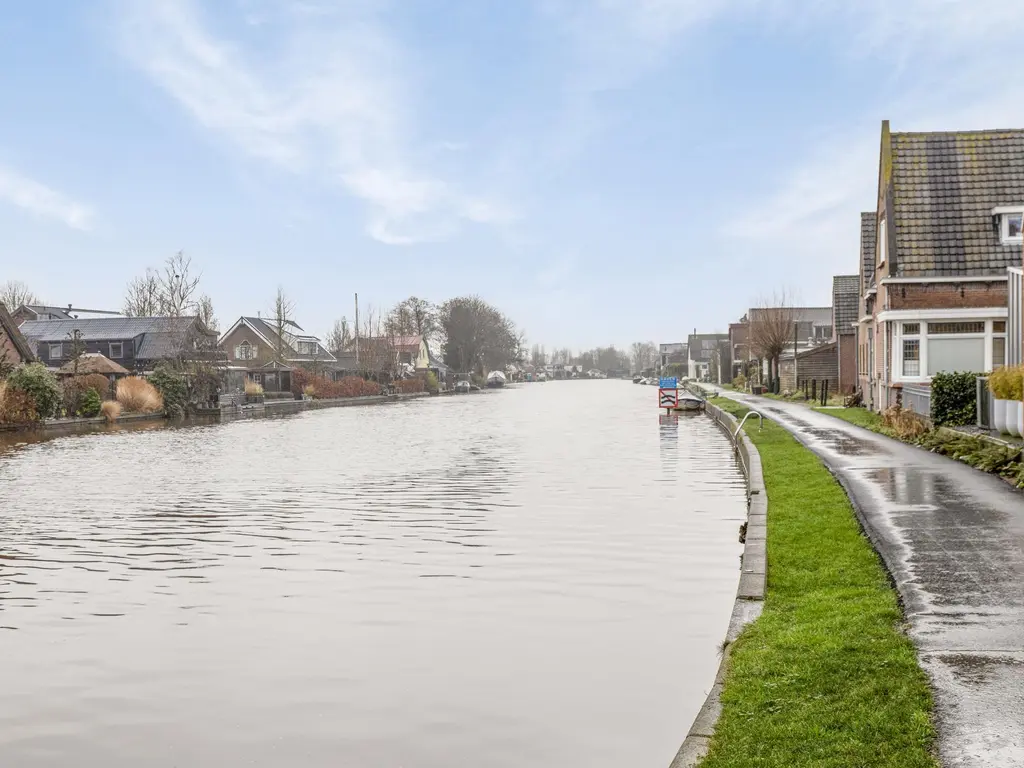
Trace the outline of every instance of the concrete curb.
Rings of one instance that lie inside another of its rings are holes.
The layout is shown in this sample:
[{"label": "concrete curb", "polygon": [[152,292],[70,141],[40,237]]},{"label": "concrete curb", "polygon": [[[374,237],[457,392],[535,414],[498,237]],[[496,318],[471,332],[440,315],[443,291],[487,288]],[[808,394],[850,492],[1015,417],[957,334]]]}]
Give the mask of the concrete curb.
[{"label": "concrete curb", "polygon": [[767,500],[760,457],[754,445],[745,434],[733,435],[738,426],[737,420],[721,409],[707,402],[705,412],[728,436],[740,461],[742,470],[747,480],[748,496],[748,512],[745,541],[739,585],[715,681],[670,768],[695,768],[707,753],[711,737],[721,713],[720,698],[732,645],[746,626],[758,618],[762,613],[766,587]]}]

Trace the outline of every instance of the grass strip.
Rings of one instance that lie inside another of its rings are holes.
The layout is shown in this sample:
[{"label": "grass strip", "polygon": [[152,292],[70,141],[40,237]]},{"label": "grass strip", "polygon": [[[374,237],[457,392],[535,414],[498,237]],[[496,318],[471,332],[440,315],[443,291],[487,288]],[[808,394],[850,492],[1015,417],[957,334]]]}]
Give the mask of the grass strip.
[{"label": "grass strip", "polygon": [[[849,768],[854,767],[935,768],[932,702],[926,676],[919,666],[913,645],[901,629],[902,616],[898,600],[876,553],[861,531],[845,492],[818,459],[782,428],[766,419],[762,432],[748,425],[747,432],[760,452],[768,498],[768,581],[764,612],[733,645],[722,698],[723,711],[702,768]],[[723,397],[713,403],[739,417],[748,409]]]},{"label": "grass strip", "polygon": [[889,434],[884,430],[881,415],[862,407],[838,408],[825,408],[815,407],[813,410],[838,418],[860,427],[884,434]]}]

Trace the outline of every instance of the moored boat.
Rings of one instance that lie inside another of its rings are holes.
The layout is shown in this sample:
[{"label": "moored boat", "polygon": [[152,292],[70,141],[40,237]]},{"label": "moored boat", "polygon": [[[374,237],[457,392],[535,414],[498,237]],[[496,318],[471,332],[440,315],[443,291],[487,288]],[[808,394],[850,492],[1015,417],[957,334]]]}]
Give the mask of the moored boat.
[{"label": "moored boat", "polygon": [[504,373],[500,371],[493,371],[488,374],[486,382],[487,387],[492,388],[500,388],[505,386],[506,381],[506,377]]},{"label": "moored boat", "polygon": [[673,410],[678,411],[701,411],[704,407],[705,401],[700,397],[690,394],[680,394],[676,406]]}]

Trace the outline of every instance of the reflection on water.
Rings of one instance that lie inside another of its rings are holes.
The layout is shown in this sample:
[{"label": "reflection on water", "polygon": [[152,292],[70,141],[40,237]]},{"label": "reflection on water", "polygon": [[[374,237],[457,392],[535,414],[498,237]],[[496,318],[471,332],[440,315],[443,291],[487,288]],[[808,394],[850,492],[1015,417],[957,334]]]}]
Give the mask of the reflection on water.
[{"label": "reflection on water", "polygon": [[737,527],[745,512],[743,485],[724,437],[705,418],[660,419],[646,391],[625,382],[550,382],[479,396],[422,400],[394,406],[318,411],[290,417],[178,429],[134,428],[34,442],[5,435],[0,451],[0,627],[0,766],[452,766],[666,766],[712,681],[737,581]]}]

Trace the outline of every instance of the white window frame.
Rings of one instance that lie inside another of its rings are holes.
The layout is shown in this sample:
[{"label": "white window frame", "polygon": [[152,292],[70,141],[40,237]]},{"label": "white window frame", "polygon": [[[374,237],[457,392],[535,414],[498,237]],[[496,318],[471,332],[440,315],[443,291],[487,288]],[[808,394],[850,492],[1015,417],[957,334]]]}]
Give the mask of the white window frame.
[{"label": "white window frame", "polygon": [[[990,308],[981,310],[969,309],[934,310],[930,311],[904,310],[885,312],[886,319],[893,321],[893,342],[891,352],[892,383],[906,383],[929,384],[933,376],[928,375],[928,341],[932,335],[941,338],[975,338],[984,340],[983,372],[992,371],[993,338],[1006,336],[1005,332],[995,332],[993,326],[995,322],[1006,322],[1006,308]],[[904,323],[919,323],[919,334],[906,334],[908,339],[919,339],[919,376],[903,376],[903,355]],[[973,322],[984,323],[984,332],[965,334],[928,334],[928,323],[940,323],[944,322]]]},{"label": "white window frame", "polygon": [[[1024,208],[998,208],[1000,220],[1000,235],[1001,243],[1005,245],[1021,244],[1024,243]],[[1022,221],[1021,232],[1015,236],[1009,235],[1009,223],[1011,217],[1021,217]]]},{"label": "white window frame", "polygon": [[883,267],[887,259],[887,246],[888,242],[887,233],[887,219],[883,217],[880,221],[878,227],[878,234],[876,246],[877,262],[877,267]]},{"label": "white window frame", "polygon": [[[63,359],[63,342],[56,342],[54,343],[49,343],[49,359],[52,360],[56,359],[59,360]],[[56,348],[56,354],[53,353]]]},{"label": "white window frame", "polygon": [[[916,341],[918,346],[917,364],[918,368],[918,373],[914,377],[919,378],[923,369],[921,366],[922,360],[922,351],[924,343],[922,332],[927,326],[917,321],[903,321],[898,324],[900,337],[899,344],[899,367],[893,369],[898,371],[901,379],[910,376],[904,371],[907,361],[904,355],[905,349],[905,345],[907,341]],[[912,324],[917,324],[917,333],[908,332],[906,327]]]},{"label": "white window frame", "polygon": [[[108,348],[108,357],[112,360],[119,359],[123,359],[124,355],[124,346],[123,342],[110,342]],[[113,353],[116,346],[119,350],[118,355]]]},{"label": "white window frame", "polygon": [[[254,346],[247,340],[243,340],[235,349],[235,357],[239,360],[251,360],[255,359],[255,355]],[[243,348],[249,350],[248,356],[242,354]]]}]

